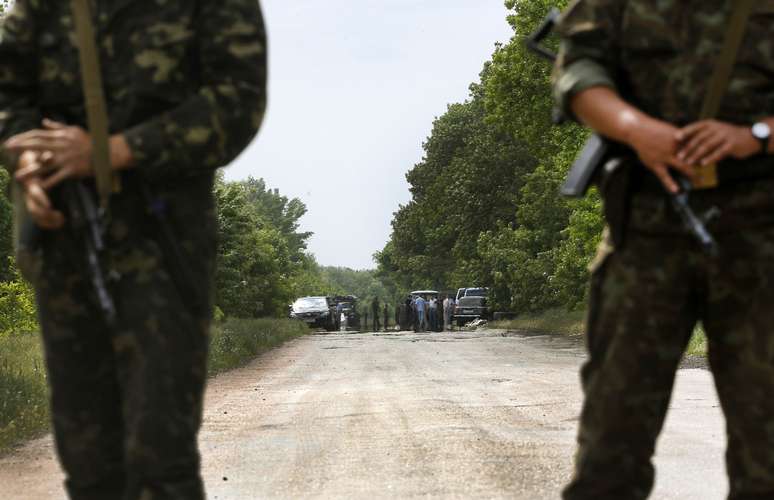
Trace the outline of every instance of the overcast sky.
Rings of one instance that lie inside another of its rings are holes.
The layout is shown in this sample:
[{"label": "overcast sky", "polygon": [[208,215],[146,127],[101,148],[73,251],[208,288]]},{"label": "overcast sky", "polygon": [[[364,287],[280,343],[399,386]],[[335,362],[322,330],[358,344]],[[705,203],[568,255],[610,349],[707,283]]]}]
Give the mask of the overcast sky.
[{"label": "overcast sky", "polygon": [[270,66],[269,109],[259,137],[225,173],[228,180],[259,177],[286,196],[300,198],[309,209],[302,221],[303,230],[315,232],[308,247],[321,264],[363,269],[376,267],[371,256],[389,240],[392,213],[411,198],[404,174],[423,158],[421,145],[430,133],[433,119],[445,112],[447,104],[466,99],[470,82],[476,81],[484,63],[491,56],[496,41],[507,42],[513,34],[505,20],[507,12],[501,0],[261,0],[269,34]]}]

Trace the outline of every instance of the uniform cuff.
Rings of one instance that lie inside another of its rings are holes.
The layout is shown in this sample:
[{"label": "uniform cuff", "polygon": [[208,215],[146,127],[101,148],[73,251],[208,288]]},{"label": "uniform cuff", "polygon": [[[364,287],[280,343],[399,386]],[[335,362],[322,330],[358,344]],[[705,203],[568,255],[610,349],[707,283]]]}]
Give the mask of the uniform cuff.
[{"label": "uniform cuff", "polygon": [[165,156],[167,155],[163,141],[164,134],[158,123],[151,121],[136,126],[124,132],[125,137],[137,169],[142,172],[147,176],[153,177],[158,175],[158,167],[165,164]]},{"label": "uniform cuff", "polygon": [[611,88],[617,90],[615,82],[606,68],[601,64],[591,59],[581,59],[574,62],[561,70],[554,86],[554,94],[557,104],[567,117],[577,120],[570,106],[573,97],[578,94],[590,88],[602,86]]}]

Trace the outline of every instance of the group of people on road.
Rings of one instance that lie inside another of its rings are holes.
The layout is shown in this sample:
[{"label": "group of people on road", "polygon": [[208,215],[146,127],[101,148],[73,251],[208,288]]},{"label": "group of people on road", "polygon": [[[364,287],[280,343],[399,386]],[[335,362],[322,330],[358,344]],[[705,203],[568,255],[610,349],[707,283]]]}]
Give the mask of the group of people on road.
[{"label": "group of people on road", "polygon": [[454,310],[456,303],[454,297],[444,296],[443,300],[434,295],[408,295],[403,303],[396,306],[396,322],[401,330],[412,330],[416,332],[433,331],[438,332],[451,329]]},{"label": "group of people on road", "polygon": [[[390,327],[389,322],[389,305],[385,302],[381,308],[379,297],[374,297],[371,302],[370,307],[366,307],[363,311],[361,318],[362,330],[365,331],[368,329],[369,321],[369,316],[371,319],[371,331],[377,332],[382,330],[386,331]],[[379,318],[381,312],[383,322],[380,323]]]}]

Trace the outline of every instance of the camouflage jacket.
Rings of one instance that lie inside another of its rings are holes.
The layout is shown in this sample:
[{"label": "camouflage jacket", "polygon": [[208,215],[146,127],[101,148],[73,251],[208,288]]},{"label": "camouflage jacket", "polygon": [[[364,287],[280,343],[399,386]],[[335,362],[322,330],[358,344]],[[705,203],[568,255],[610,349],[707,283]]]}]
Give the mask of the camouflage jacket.
[{"label": "camouflage jacket", "polygon": [[[125,133],[137,164],[137,171],[149,180],[165,182],[202,173],[211,177],[214,170],[234,159],[252,139],[262,121],[266,99],[266,46],[264,26],[258,0],[92,0],[111,131]],[[20,132],[39,127],[44,116],[84,127],[85,113],[70,3],[66,0],[16,0],[0,31],[0,141]]]},{"label": "camouflage jacket", "polygon": [[[717,55],[723,45],[733,0],[575,0],[563,16],[559,31],[563,41],[556,70],[554,90],[559,105],[567,112],[570,97],[592,86],[603,85],[614,87],[630,102],[647,113],[677,125],[687,124],[698,118]],[[722,108],[717,118],[740,124],[748,124],[766,116],[774,115],[774,37],[771,30],[774,23],[774,0],[759,0],[754,10]]]}]

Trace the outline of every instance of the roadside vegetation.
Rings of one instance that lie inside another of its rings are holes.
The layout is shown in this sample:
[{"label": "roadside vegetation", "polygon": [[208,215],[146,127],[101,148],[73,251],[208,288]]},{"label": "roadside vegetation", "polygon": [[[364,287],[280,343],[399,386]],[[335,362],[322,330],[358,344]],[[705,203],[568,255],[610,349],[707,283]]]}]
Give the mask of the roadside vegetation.
[{"label": "roadside vegetation", "polygon": [[0,336],[0,454],[15,444],[45,432],[49,425],[48,392],[42,352],[39,337],[33,334]]},{"label": "roadside vegetation", "polygon": [[287,341],[303,336],[309,332],[307,325],[301,322],[287,319],[279,319],[264,318],[260,319],[229,319],[220,324],[213,325],[208,370],[209,375],[215,375],[243,365],[261,354],[281,345]]},{"label": "roadside vegetation", "polygon": [[[556,334],[574,336],[580,336],[584,334],[586,312],[581,310],[552,309],[538,314],[528,314],[515,319],[493,322],[489,324],[490,328],[530,333]],[[686,351],[686,356],[696,356],[703,357],[707,355],[707,339],[703,329],[700,324],[695,330]]]},{"label": "roadside vegetation", "polygon": [[553,309],[539,314],[529,314],[513,319],[493,322],[488,325],[492,328],[533,333],[557,333],[565,335],[579,336],[584,334],[585,315],[585,311],[580,310],[568,311],[564,309]]}]

